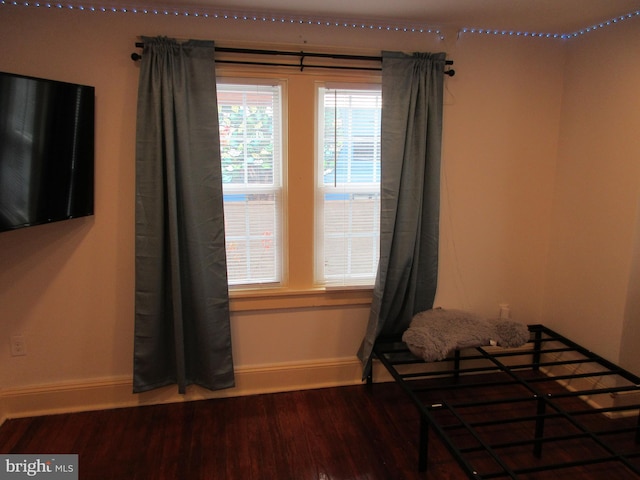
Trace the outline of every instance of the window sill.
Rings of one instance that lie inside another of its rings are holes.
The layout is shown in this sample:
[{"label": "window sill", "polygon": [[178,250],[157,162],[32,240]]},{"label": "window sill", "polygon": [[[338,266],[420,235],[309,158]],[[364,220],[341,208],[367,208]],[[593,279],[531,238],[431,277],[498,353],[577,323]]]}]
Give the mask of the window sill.
[{"label": "window sill", "polygon": [[372,298],[372,288],[336,289],[317,288],[319,289],[295,290],[285,289],[251,290],[241,291],[243,290],[230,291],[230,312],[240,312],[264,310],[311,308],[343,306],[370,306]]}]

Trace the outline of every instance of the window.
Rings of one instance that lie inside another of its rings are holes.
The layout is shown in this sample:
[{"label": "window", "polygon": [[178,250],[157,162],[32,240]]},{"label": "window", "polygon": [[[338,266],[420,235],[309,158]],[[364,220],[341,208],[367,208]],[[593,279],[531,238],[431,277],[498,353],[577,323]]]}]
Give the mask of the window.
[{"label": "window", "polygon": [[379,252],[380,188],[380,140],[381,92],[379,87],[353,86],[343,88],[326,85],[318,88],[316,176],[316,233],[315,238],[316,282],[325,285],[373,285],[376,276]]},{"label": "window", "polygon": [[[336,297],[322,293],[324,287],[372,286],[375,281],[379,252],[380,182],[380,130],[381,96],[379,74],[305,71],[226,66],[219,71],[217,84],[221,148],[228,277],[231,290],[245,290],[235,296],[238,306],[300,304],[335,301]],[[367,302],[367,290],[349,293],[349,300]]]},{"label": "window", "polygon": [[282,244],[283,193],[282,170],[283,166],[282,125],[282,86],[278,84],[263,84],[246,80],[236,82],[229,80],[219,80],[217,88],[221,151],[228,277],[230,286],[278,285],[282,280]]}]

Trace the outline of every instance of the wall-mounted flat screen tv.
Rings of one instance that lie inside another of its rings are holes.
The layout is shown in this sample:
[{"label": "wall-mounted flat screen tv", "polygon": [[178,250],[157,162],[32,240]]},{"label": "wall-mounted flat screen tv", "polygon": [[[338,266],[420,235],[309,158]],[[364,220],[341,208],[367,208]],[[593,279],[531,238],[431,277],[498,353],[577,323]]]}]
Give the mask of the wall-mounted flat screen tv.
[{"label": "wall-mounted flat screen tv", "polygon": [[0,72],[0,232],[90,215],[94,214],[94,108],[95,96],[94,87]]}]

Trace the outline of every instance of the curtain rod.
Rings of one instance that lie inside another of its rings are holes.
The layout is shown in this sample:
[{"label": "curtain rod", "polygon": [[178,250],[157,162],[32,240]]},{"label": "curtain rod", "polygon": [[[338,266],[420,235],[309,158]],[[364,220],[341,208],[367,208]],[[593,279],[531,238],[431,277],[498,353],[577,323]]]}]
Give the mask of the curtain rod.
[{"label": "curtain rod", "polygon": [[[226,47],[215,47],[215,52],[255,55],[280,56],[294,56],[299,58],[299,63],[297,64],[270,62],[247,61],[233,60],[216,60],[217,63],[248,65],[270,66],[299,67],[301,71],[305,68],[319,68],[338,69],[357,70],[380,71],[381,67],[362,67],[352,66],[318,65],[304,64],[305,58],[322,58],[371,62],[382,62],[382,56],[373,56],[342,54],[318,53],[314,52],[269,50]],[[137,61],[142,58],[140,54],[136,53],[131,53],[131,59]],[[443,73],[451,77],[455,75],[455,70],[449,69]],[[139,42],[135,43],[136,48],[143,48],[145,43]],[[445,65],[454,65],[453,60],[446,60]]]}]

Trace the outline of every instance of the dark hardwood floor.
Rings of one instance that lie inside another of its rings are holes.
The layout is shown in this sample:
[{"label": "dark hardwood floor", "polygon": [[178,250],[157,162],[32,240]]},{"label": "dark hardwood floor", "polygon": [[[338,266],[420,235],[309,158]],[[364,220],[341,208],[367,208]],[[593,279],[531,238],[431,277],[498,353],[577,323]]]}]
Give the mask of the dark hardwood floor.
[{"label": "dark hardwood floor", "polygon": [[[363,385],[163,405],[8,420],[0,429],[0,453],[78,453],[80,479],[128,479],[181,480],[201,479],[284,480],[383,480],[408,479],[456,480],[467,478],[436,437],[430,437],[428,473],[417,473],[418,411],[396,384],[377,384],[370,388]],[[549,475],[530,478],[547,479],[617,479],[630,477],[618,476],[608,465],[574,472],[567,471],[565,476]]]}]

